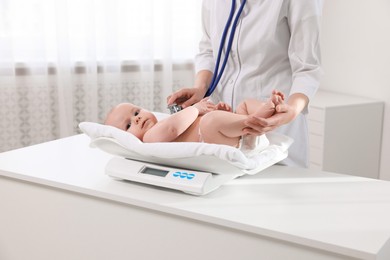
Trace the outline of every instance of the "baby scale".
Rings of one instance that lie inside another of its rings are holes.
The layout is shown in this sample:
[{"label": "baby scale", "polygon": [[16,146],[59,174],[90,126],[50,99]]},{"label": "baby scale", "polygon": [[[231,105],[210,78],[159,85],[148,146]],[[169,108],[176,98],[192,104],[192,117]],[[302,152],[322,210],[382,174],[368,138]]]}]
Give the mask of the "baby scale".
[{"label": "baby scale", "polygon": [[240,176],[247,174],[255,174],[273,165],[287,157],[288,152],[277,152],[268,160],[255,169],[249,171],[241,169],[230,164],[223,160],[211,155],[203,155],[187,158],[171,158],[147,157],[134,153],[129,155],[129,150],[120,145],[115,139],[103,137],[92,140],[93,145],[107,152],[117,155],[108,162],[105,169],[106,174],[116,179],[135,182],[162,187],[175,190],[194,195],[204,195],[219,188],[222,185]]},{"label": "baby scale", "polygon": [[204,195],[216,189],[225,183],[243,174],[214,174],[210,172],[205,172],[181,168],[177,168],[129,159],[115,157],[109,161],[105,169],[106,174],[114,178],[147,184],[172,189],[195,195]]}]

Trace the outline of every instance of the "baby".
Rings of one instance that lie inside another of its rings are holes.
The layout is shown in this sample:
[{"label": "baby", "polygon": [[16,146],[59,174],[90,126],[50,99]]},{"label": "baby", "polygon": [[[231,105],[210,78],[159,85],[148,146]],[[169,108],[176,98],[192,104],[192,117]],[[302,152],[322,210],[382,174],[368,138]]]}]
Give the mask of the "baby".
[{"label": "baby", "polygon": [[242,148],[244,141],[245,145],[244,150],[250,150],[255,149],[260,139],[255,136],[245,135],[243,129],[247,127],[244,122],[249,115],[265,118],[272,116],[275,112],[275,107],[284,101],[284,93],[274,90],[272,96],[266,101],[251,99],[246,100],[239,105],[235,113],[232,113],[230,106],[224,103],[214,104],[205,99],[166,118],[158,121],[154,114],[142,108],[130,103],[122,103],[113,108],[108,114],[105,121],[105,125],[110,125],[129,132],[144,142],[202,142],[228,145],[238,148]]}]

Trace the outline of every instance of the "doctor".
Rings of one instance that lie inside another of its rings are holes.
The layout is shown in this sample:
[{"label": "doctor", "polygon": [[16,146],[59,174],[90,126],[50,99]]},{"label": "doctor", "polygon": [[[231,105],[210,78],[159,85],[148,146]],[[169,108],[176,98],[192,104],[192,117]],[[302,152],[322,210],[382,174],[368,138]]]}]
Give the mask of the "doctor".
[{"label": "doctor", "polygon": [[[283,161],[285,165],[308,167],[308,133],[306,121],[307,105],[318,89],[321,72],[320,59],[320,23],[323,0],[247,0],[239,17],[225,69],[216,88],[210,97],[214,103],[223,102],[230,104],[233,110],[244,100],[250,98],[265,99],[271,95],[274,89],[281,91],[287,96],[287,103],[277,106],[275,115],[267,119],[252,116],[246,122],[248,134],[258,135],[271,131],[275,131],[291,137],[295,140],[289,151],[289,157]],[[217,56],[226,22],[229,16],[233,0],[203,0],[202,11],[202,22],[203,36],[200,42],[200,51],[195,60],[196,79],[192,88],[184,88],[174,93],[168,97],[167,104],[177,103],[185,107],[200,101],[205,96],[213,77]],[[245,0],[237,0],[237,4],[234,8],[235,16]],[[223,46],[222,57],[226,54],[226,46]]]}]

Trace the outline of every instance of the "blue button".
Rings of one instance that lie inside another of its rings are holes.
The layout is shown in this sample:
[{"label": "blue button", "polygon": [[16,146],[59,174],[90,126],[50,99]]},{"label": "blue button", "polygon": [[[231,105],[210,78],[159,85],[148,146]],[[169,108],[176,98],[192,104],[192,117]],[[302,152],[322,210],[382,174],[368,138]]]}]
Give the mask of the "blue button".
[{"label": "blue button", "polygon": [[190,173],[177,171],[173,173],[173,177],[178,177],[182,179],[186,179],[191,180],[196,176],[194,173]]}]

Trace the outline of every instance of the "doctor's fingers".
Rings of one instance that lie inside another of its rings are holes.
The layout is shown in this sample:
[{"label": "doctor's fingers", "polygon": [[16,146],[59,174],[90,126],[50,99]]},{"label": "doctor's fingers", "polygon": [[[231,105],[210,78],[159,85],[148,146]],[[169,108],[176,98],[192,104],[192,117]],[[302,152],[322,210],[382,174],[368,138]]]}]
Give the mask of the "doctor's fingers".
[{"label": "doctor's fingers", "polygon": [[250,115],[244,122],[244,124],[250,127],[266,127],[271,125],[271,121],[270,123],[269,120],[261,117],[258,117]]},{"label": "doctor's fingers", "polygon": [[243,129],[243,133],[245,134],[254,135],[256,136],[264,134],[270,131],[271,131],[277,127],[267,127],[259,129],[260,128],[255,129],[253,128],[247,127]]},{"label": "doctor's fingers", "polygon": [[198,103],[201,99],[196,96],[197,95],[192,95],[190,98],[181,103],[181,106],[184,108],[191,106],[196,103]]},{"label": "doctor's fingers", "polygon": [[246,126],[243,130],[245,134],[258,135],[264,134],[277,128],[277,125],[265,124],[259,124],[259,122],[253,123],[249,121],[244,123],[247,127]]},{"label": "doctor's fingers", "polygon": [[271,131],[278,127],[277,126],[263,127],[253,126],[255,127],[247,127],[243,129],[244,134],[257,135],[261,135]]},{"label": "doctor's fingers", "polygon": [[193,95],[194,94],[191,88],[184,88],[175,92],[169,96],[167,98],[167,104],[170,105],[174,103],[181,104],[191,98]]},{"label": "doctor's fingers", "polygon": [[247,120],[245,120],[244,124],[249,127],[258,131],[268,131],[272,130],[281,125],[280,118],[274,115],[275,116],[273,116],[269,118],[264,118],[252,116],[249,116]]},{"label": "doctor's fingers", "polygon": [[[176,92],[172,94],[167,97],[167,105],[172,105],[173,103],[180,104],[188,98],[182,97],[184,96],[180,93]],[[180,102],[181,100],[182,102]]]}]

